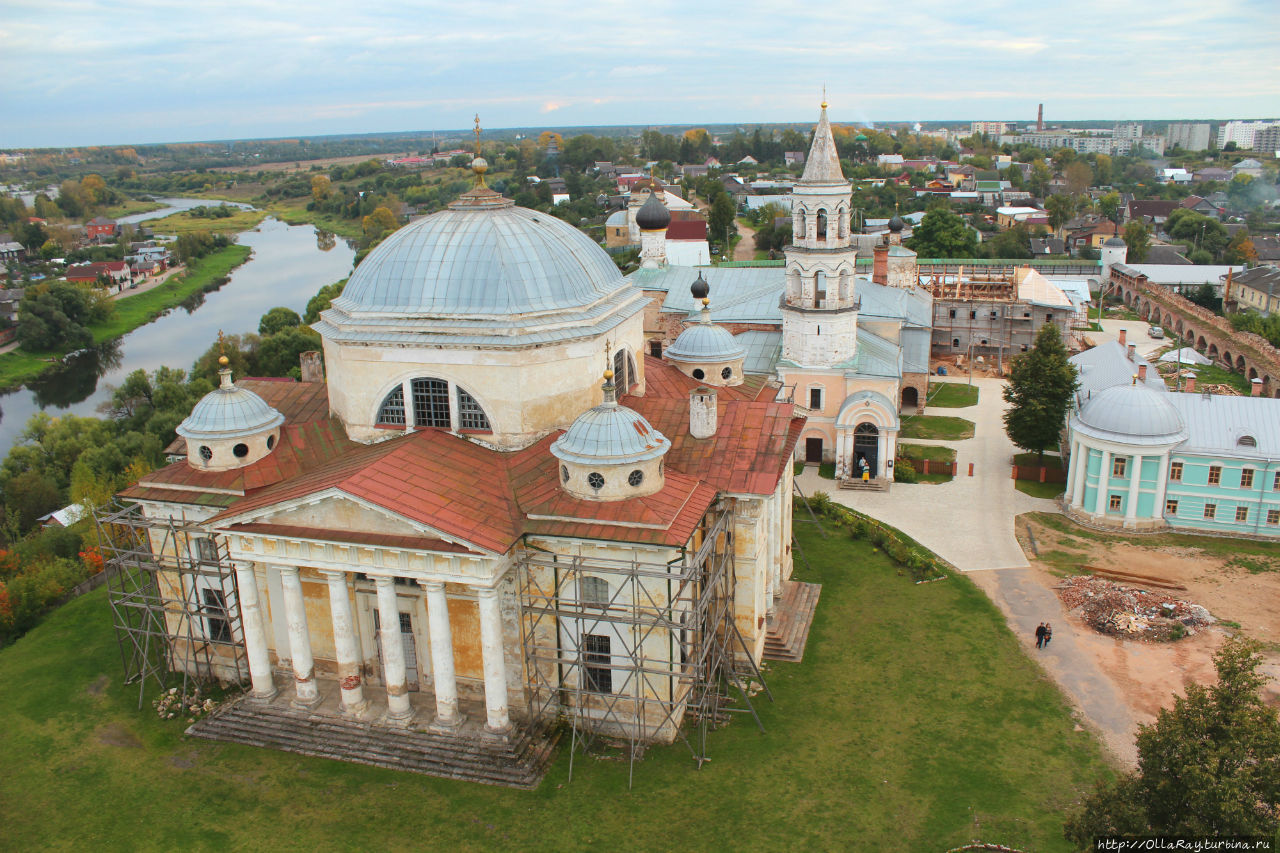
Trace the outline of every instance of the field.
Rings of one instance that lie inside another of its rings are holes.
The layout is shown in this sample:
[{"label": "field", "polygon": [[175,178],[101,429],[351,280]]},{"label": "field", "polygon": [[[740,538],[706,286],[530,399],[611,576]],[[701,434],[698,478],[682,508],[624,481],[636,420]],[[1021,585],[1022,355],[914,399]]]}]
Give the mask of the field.
[{"label": "field", "polygon": [[166,217],[147,221],[146,225],[156,234],[179,235],[190,232],[205,231],[213,233],[236,234],[256,227],[266,215],[264,211],[237,209],[231,216],[220,218],[198,217],[186,212],[176,213]]},{"label": "field", "polygon": [[771,664],[767,674],[777,702],[759,699],[765,734],[742,717],[710,736],[711,761],[698,771],[683,745],[651,749],[637,768],[635,789],[628,793],[625,763],[578,758],[570,784],[565,746],[538,791],[519,792],[184,738],[181,724],[135,708],[137,690],[120,684],[120,662],[102,590],[75,601],[0,654],[0,728],[6,732],[5,774],[0,775],[0,822],[10,849],[185,850],[268,848],[275,850],[434,849],[578,850],[583,849],[701,850],[854,849],[892,851],[940,850],[979,839],[1039,851],[1067,850],[1060,831],[1064,812],[1092,780],[1108,773],[1093,737],[1077,729],[1058,691],[1023,653],[995,607],[963,576],[916,587],[884,554],[832,531],[828,539],[798,519],[799,542],[813,569],[798,561],[797,577],[823,583],[822,598],[803,664]]},{"label": "field", "polygon": [[960,440],[971,438],[974,434],[974,422],[962,418],[950,416],[923,416],[903,417],[899,439]]},{"label": "field", "polygon": [[928,387],[926,405],[932,407],[959,408],[969,407],[978,404],[979,390],[977,386],[957,383],[930,383]]}]

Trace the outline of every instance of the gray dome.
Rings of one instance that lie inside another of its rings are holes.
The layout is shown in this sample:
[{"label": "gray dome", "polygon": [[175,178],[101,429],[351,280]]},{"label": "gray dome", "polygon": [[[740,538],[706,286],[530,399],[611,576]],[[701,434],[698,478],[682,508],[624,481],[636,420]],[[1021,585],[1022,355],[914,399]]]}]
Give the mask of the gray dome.
[{"label": "gray dome", "polygon": [[564,434],[551,445],[550,452],[560,460],[583,465],[624,465],[660,457],[670,449],[670,442],[640,414],[613,401],[613,385],[606,385],[605,401],[579,416]]},{"label": "gray dome", "polygon": [[1187,433],[1183,419],[1169,400],[1168,394],[1140,384],[1112,386],[1094,394],[1082,407],[1075,417],[1077,427],[1098,438],[1130,443],[1147,444],[1175,442],[1187,438]]},{"label": "gray dome", "polygon": [[250,437],[273,429],[284,423],[284,417],[253,392],[236,386],[231,382],[229,369],[221,372],[222,385],[202,398],[176,429],[177,434],[189,439],[206,441]]},{"label": "gray dome", "polygon": [[579,230],[548,214],[517,207],[490,192],[491,198],[458,201],[445,210],[403,227],[374,249],[355,271],[334,306],[354,317],[364,314],[399,315],[474,315],[508,317],[512,314],[552,311],[592,305],[627,286],[609,255]]},{"label": "gray dome", "polygon": [[888,230],[895,233],[901,232],[904,228],[905,224],[902,218],[897,213],[888,221]]},{"label": "gray dome", "polygon": [[704,320],[686,328],[663,354],[672,361],[703,363],[729,361],[745,358],[746,350],[728,330]]},{"label": "gray dome", "polygon": [[1127,244],[1118,235],[1114,235],[1103,242],[1103,247],[1123,248],[1127,248]]}]

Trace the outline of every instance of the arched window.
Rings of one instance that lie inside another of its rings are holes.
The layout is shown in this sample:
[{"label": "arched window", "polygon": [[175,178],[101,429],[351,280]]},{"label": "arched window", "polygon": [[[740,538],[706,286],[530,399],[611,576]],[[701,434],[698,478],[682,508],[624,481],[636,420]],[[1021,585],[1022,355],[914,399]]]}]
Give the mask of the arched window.
[{"label": "arched window", "polygon": [[403,393],[402,386],[397,386],[387,396],[380,407],[376,421],[376,425],[387,426],[406,426]]},{"label": "arched window", "polygon": [[1244,447],[1256,447],[1256,440],[1253,436],[1247,435],[1242,435],[1237,441],[1237,446]]},{"label": "arched window", "polygon": [[817,229],[816,240],[826,240],[827,234],[827,214],[824,209],[820,209],[817,214]]},{"label": "arched window", "polygon": [[796,233],[795,235],[796,239],[803,239],[807,238],[806,223],[806,218],[804,209],[800,208],[797,214]]},{"label": "arched window", "polygon": [[614,353],[613,359],[614,383],[619,394],[626,394],[630,388],[638,382],[638,378],[634,360],[629,350],[621,348]]},{"label": "arched window", "polygon": [[815,276],[815,296],[814,307],[822,307],[826,297],[826,274],[822,271],[818,271]]},{"label": "arched window", "polygon": [[579,596],[581,604],[585,606],[594,606],[603,607],[609,604],[609,584],[605,579],[593,576],[582,576],[579,581]]},{"label": "arched window", "polygon": [[490,422],[480,405],[470,394],[460,387],[456,388],[458,404],[459,422],[459,428],[465,430],[474,430],[487,431],[491,429]]},{"label": "arched window", "polygon": [[[457,396],[457,429],[487,431],[492,429],[489,419],[476,399],[461,387],[455,385],[451,395],[451,384],[447,380],[429,377],[418,377],[410,382],[412,398],[412,426],[448,429],[454,428],[452,396]],[[383,400],[374,423],[379,426],[405,428],[409,423],[404,399],[403,384],[392,389]]]}]

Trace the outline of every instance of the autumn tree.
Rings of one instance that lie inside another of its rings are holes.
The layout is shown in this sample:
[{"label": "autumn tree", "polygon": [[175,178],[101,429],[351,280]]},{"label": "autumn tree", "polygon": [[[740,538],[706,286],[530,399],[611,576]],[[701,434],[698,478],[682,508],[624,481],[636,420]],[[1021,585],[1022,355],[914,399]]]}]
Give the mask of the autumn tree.
[{"label": "autumn tree", "polygon": [[370,214],[364,217],[362,221],[362,228],[367,242],[372,243],[380,239],[387,234],[396,230],[399,226],[395,216],[390,209],[385,206],[379,206]]},{"label": "autumn tree", "polygon": [[311,189],[313,200],[318,204],[328,199],[331,195],[332,185],[330,178],[325,175],[314,175],[311,179]]}]

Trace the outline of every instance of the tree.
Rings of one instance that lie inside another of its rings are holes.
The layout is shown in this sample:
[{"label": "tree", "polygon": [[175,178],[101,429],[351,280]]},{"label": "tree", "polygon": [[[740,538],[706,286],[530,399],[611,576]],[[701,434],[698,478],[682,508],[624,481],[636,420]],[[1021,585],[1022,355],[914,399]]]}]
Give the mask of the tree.
[{"label": "tree", "polygon": [[1031,174],[1028,180],[1026,188],[1034,197],[1042,199],[1047,198],[1049,184],[1053,177],[1052,173],[1042,160],[1038,160],[1032,164]]},{"label": "tree", "polygon": [[1116,221],[1119,210],[1121,199],[1120,195],[1113,191],[1100,197],[1098,201],[1099,211],[1104,217],[1112,221]]},{"label": "tree", "polygon": [[1110,782],[1100,782],[1063,828],[1066,838],[1086,850],[1095,837],[1107,835],[1220,837],[1225,836],[1274,836],[1280,826],[1280,717],[1258,695],[1267,678],[1256,671],[1263,662],[1255,642],[1232,638],[1213,657],[1219,681],[1210,687],[1188,682],[1185,697],[1177,697],[1172,708],[1161,710],[1154,724],[1140,726],[1137,738],[1138,770]]},{"label": "tree", "polygon": [[1223,259],[1226,264],[1256,263],[1258,259],[1257,250],[1247,230],[1242,228],[1233,236],[1224,253]]},{"label": "tree", "polygon": [[399,226],[395,216],[390,209],[384,206],[379,206],[370,214],[364,217],[362,221],[362,228],[366,239],[371,244],[387,234],[396,230]]},{"label": "tree", "polygon": [[20,304],[17,337],[23,347],[30,350],[45,351],[60,349],[76,349],[93,345],[93,335],[85,326],[90,322],[93,305],[88,293],[75,285],[64,282],[54,282],[46,286],[29,287]]},{"label": "tree", "polygon": [[1034,257],[1030,245],[1030,235],[1025,226],[1019,224],[996,235],[987,244],[991,259],[1028,259]]},{"label": "tree", "polygon": [[1141,220],[1133,220],[1125,225],[1123,238],[1127,247],[1126,262],[1133,263],[1141,263],[1145,260],[1150,244],[1151,232]]},{"label": "tree", "polygon": [[292,309],[285,307],[275,307],[266,312],[260,319],[259,334],[265,337],[279,332],[285,329],[299,326],[302,318]]},{"label": "tree", "polygon": [[1048,197],[1045,201],[1045,207],[1048,214],[1048,223],[1055,233],[1060,235],[1061,230],[1071,218],[1075,209],[1075,203],[1071,196],[1063,194],[1056,194]]},{"label": "tree", "polygon": [[311,178],[311,189],[314,202],[318,204],[328,199],[331,193],[332,184],[330,178],[324,175],[316,175]]},{"label": "tree", "polygon": [[966,224],[962,217],[942,207],[938,207],[927,212],[906,244],[921,258],[971,258],[977,255],[977,242],[975,234]]},{"label": "tree", "polygon": [[1092,170],[1087,162],[1082,160],[1076,160],[1067,165],[1064,174],[1068,193],[1072,195],[1078,195],[1085,192],[1093,183],[1094,178]]},{"label": "tree", "polygon": [[[712,200],[710,209],[708,213],[708,234],[711,241],[723,240],[734,231],[735,208],[732,199],[725,193],[721,192]],[[725,254],[729,254],[729,247],[726,242],[724,249]]]},{"label": "tree", "polygon": [[1024,450],[1037,452],[1042,462],[1044,450],[1058,442],[1073,395],[1078,385],[1076,370],[1068,360],[1067,350],[1055,325],[1046,323],[1037,334],[1033,348],[1013,359],[1010,381],[1003,391],[1004,400],[1011,405],[1004,415],[1006,432],[1013,443]]}]

